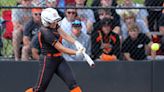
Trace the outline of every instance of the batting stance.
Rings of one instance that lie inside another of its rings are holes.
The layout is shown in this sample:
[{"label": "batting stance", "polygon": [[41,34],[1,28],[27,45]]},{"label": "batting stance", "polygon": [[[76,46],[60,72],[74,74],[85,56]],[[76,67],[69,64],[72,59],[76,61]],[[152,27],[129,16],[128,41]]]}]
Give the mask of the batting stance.
[{"label": "batting stance", "polygon": [[[70,90],[70,92],[82,92],[80,87],[77,84],[73,74],[70,68],[64,59],[61,55],[61,52],[66,53],[72,55],[77,55],[82,54],[82,53],[85,49],[80,43],[69,36],[60,28],[59,24],[58,24],[61,19],[61,18],[56,10],[52,8],[47,8],[43,10],[41,14],[41,18],[43,26],[44,27],[41,27],[38,37],[41,49],[40,63],[41,69],[40,67],[39,77],[36,87],[30,88],[25,91],[26,92],[45,92],[48,86],[50,81],[52,78],[54,73],[56,73],[66,84]],[[59,42],[61,41],[61,37],[66,40],[70,42],[76,46],[77,50],[77,51],[65,47]]]}]

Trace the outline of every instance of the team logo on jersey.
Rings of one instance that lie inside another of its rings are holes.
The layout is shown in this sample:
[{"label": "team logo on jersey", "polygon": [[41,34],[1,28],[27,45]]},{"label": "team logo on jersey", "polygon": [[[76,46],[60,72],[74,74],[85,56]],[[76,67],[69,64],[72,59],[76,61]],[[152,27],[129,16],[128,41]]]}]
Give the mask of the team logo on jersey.
[{"label": "team logo on jersey", "polygon": [[140,44],[136,47],[139,48],[141,48],[145,45],[141,44]]}]

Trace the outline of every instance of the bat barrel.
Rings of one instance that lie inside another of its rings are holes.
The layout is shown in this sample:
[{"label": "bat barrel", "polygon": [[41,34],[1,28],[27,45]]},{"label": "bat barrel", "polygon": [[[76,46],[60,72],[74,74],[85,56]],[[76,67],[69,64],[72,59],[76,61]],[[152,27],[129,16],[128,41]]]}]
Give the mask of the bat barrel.
[{"label": "bat barrel", "polygon": [[93,64],[92,63],[91,68],[95,68],[95,66],[97,65]]}]

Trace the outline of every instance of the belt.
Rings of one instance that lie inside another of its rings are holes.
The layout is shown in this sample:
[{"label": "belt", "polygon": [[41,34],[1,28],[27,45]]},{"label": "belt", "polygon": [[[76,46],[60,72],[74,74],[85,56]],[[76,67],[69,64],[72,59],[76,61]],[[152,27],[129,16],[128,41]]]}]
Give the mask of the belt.
[{"label": "belt", "polygon": [[47,56],[50,57],[58,57],[62,55],[61,53],[57,53],[53,54],[51,53],[47,53]]}]

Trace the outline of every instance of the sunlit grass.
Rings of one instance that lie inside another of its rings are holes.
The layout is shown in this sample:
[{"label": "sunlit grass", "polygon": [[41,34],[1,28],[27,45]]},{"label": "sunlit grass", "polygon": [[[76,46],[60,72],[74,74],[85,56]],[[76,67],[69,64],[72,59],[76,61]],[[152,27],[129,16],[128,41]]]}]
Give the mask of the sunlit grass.
[{"label": "sunlit grass", "polygon": [[0,0],[0,6],[12,6],[16,5],[16,1],[18,0]]},{"label": "sunlit grass", "polygon": [[[143,4],[144,2],[144,0],[132,0],[136,3]],[[124,0],[117,0],[117,1],[119,4],[124,2],[122,1]]]}]

